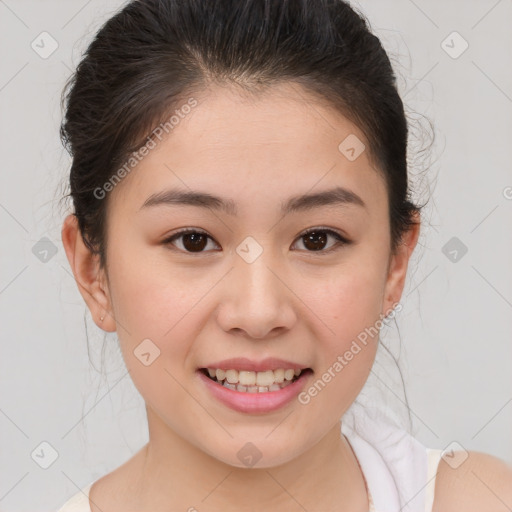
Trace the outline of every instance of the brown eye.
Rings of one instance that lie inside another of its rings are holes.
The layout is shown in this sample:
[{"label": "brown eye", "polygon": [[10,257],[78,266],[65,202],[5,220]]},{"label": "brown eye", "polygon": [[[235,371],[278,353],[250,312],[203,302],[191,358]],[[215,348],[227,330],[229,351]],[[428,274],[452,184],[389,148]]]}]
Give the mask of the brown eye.
[{"label": "brown eye", "polygon": [[[349,244],[350,242],[334,231],[329,229],[316,228],[312,228],[301,235],[298,239],[303,241],[304,246],[308,252],[329,252],[341,245]],[[328,242],[329,237],[335,238],[338,242],[333,244],[325,250],[324,250]]]},{"label": "brown eye", "polygon": [[[307,252],[328,253],[342,246],[350,244],[351,242],[336,232],[330,229],[320,228],[312,228],[299,236],[298,240],[302,242]],[[162,242],[165,245],[175,245],[180,252],[200,254],[205,251],[210,239],[217,245],[209,235],[202,231],[190,229],[184,229],[174,234],[170,237]],[[335,243],[328,246],[329,238],[335,239]],[[181,241],[181,247],[177,246],[176,241]]]},{"label": "brown eye", "polygon": [[208,243],[208,239],[214,240],[204,232],[196,230],[186,229],[174,234],[163,242],[164,245],[169,244],[174,244],[174,241],[181,239],[182,248],[177,248],[185,252],[195,253],[199,253],[203,252]]}]

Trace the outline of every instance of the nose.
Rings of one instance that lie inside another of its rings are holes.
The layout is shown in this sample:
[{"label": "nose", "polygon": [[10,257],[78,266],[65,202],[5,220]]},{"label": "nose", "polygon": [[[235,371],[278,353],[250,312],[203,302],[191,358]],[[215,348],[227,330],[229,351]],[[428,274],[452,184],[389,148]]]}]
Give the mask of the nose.
[{"label": "nose", "polygon": [[294,295],[282,272],[271,260],[264,257],[265,251],[254,261],[250,262],[235,254],[234,267],[225,278],[217,314],[217,321],[221,328],[227,332],[242,334],[249,338],[260,339],[266,339],[281,335],[292,327],[297,318],[293,306],[293,299]]}]

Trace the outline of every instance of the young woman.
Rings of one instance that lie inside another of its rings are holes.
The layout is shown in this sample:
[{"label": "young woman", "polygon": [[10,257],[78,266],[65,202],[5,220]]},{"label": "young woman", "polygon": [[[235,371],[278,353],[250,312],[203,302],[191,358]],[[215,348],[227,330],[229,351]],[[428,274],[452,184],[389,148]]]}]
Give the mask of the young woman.
[{"label": "young woman", "polygon": [[129,2],[99,30],[66,90],[66,115],[60,133],[73,158],[70,181],[74,212],[63,221],[62,240],[80,291],[98,327],[117,334],[125,363],[146,404],[149,442],[122,466],[83,489],[59,510],[67,512],[253,511],[504,511],[512,509],[512,469],[495,457],[481,453],[448,454],[429,449],[381,415],[362,407],[356,429],[348,428],[344,418],[364,386],[375,359],[381,324],[399,305],[409,260],[419,236],[421,207],[410,201],[406,165],[407,125],[389,58],[363,17],[342,0],[144,0]]}]

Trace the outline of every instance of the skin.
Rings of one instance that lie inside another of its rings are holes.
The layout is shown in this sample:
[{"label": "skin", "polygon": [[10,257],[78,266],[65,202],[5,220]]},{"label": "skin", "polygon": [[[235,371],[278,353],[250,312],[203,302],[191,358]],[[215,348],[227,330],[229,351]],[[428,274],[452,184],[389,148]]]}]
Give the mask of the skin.
[{"label": "skin", "polygon": [[481,452],[469,451],[467,460],[461,465],[454,469],[441,458],[438,468],[432,512],[458,511],[471,512],[510,512],[512,508],[512,467],[499,458]]},{"label": "skin", "polygon": [[[80,291],[98,327],[117,334],[129,374],[146,403],[150,441],[133,458],[94,484],[90,492],[91,510],[197,510],[213,512],[231,510],[335,510],[368,511],[368,502],[363,477],[348,441],[340,433],[340,419],[364,386],[374,361],[378,340],[375,336],[306,406],[295,400],[273,413],[245,414],[231,410],[211,396],[195,371],[216,360],[238,356],[259,360],[271,356],[291,360],[314,371],[306,387],[318,379],[366,328],[373,326],[400,300],[410,257],[419,237],[420,221],[407,232],[396,254],[391,255],[387,195],[384,181],[365,152],[350,162],[337,147],[351,133],[369,146],[361,130],[336,111],[321,104],[296,85],[282,84],[257,97],[245,96],[230,88],[212,87],[197,96],[198,106],[109,193],[107,269],[100,269],[98,258],[86,249],[73,216],[66,217],[62,231],[63,244]],[[192,206],[161,206],[139,211],[149,195],[169,188],[192,189],[235,200],[239,211],[238,217]],[[335,185],[346,187],[361,196],[367,207],[350,205],[325,206],[280,217],[279,204],[294,195],[327,190]],[[330,235],[323,253],[311,250],[301,235],[306,229],[323,226],[339,232],[353,243],[325,252],[338,241]],[[195,228],[211,236],[203,253],[186,253],[184,237],[162,243],[180,228]],[[264,252],[250,265],[235,250],[248,235],[256,239]],[[148,337],[161,352],[149,366],[143,365],[133,352]],[[248,469],[236,455],[248,440],[263,454],[255,466]]]}]

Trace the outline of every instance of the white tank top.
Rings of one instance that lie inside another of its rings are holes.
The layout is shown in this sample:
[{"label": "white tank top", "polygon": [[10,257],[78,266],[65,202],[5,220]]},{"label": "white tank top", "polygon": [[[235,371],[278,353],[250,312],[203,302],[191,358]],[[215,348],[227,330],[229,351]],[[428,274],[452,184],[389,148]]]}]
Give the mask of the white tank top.
[{"label": "white tank top", "polygon": [[[370,505],[369,512],[432,512],[435,484],[438,465],[442,454],[442,450],[426,448],[406,431],[394,423],[378,409],[368,409],[354,404],[343,418],[341,433],[345,436],[353,450],[362,472],[367,488]],[[91,512],[89,504],[89,492],[94,482],[91,482],[62,506],[57,512]],[[357,423],[354,429],[354,417]]]},{"label": "white tank top", "polygon": [[366,482],[370,505],[369,512],[432,512],[437,471],[443,450],[427,448],[405,430],[392,421],[381,409],[363,406],[355,402],[343,418],[341,430],[349,442],[356,456]]}]

